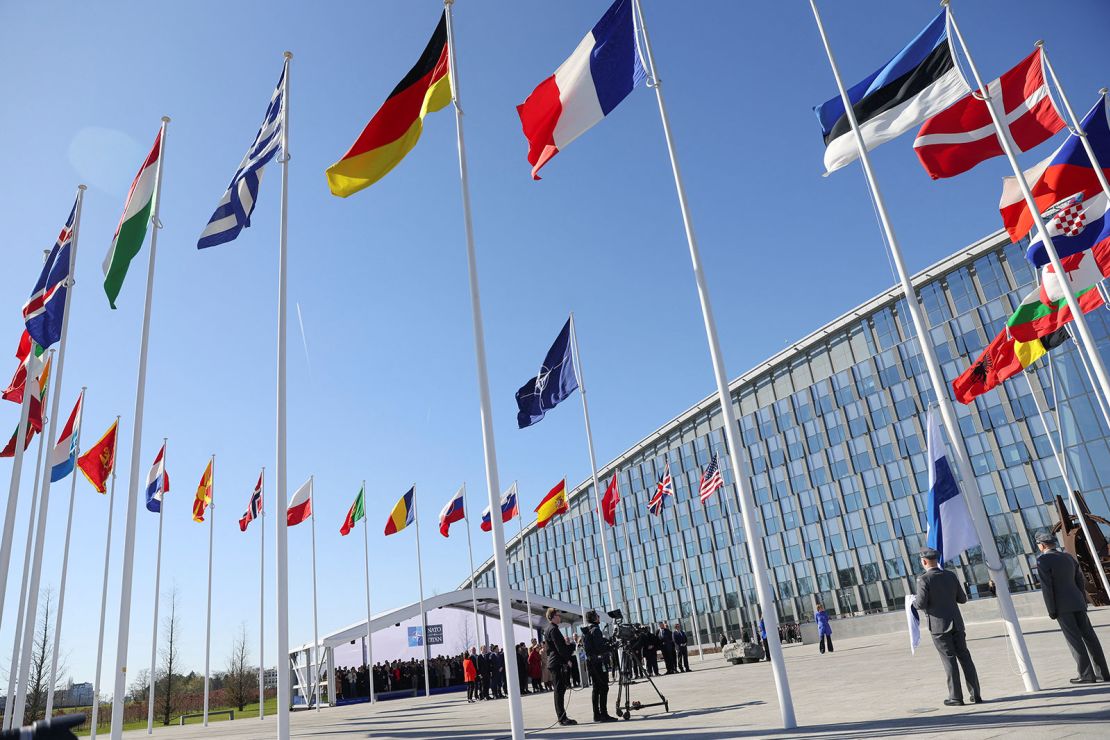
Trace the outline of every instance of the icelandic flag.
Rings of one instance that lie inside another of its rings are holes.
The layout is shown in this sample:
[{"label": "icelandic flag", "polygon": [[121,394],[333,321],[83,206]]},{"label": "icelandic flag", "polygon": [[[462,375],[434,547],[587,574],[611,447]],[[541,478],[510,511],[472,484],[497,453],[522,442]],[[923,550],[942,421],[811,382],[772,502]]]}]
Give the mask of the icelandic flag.
[{"label": "icelandic flag", "polygon": [[568,320],[548,352],[536,376],[529,379],[515,394],[518,407],[518,428],[525,428],[543,419],[546,412],[567,398],[579,385],[576,375],[572,351],[570,318]]},{"label": "icelandic flag", "polygon": [[72,240],[76,206],[75,202],[67,221],[48,256],[33,290],[22,311],[28,333],[35,342],[45,350],[60,340],[71,270]]},{"label": "icelandic flag", "polygon": [[51,453],[51,482],[57,482],[63,479],[73,470],[77,455],[77,438],[81,420],[83,393],[79,397]]},{"label": "icelandic flag", "polygon": [[166,443],[164,443],[157,455],[148,476],[148,484],[146,490],[146,508],[152,513],[161,513],[161,504],[164,494],[170,490],[168,473],[165,467],[164,458]]},{"label": "icelandic flag", "polygon": [[528,160],[532,166],[533,179],[539,180],[538,171],[553,157],[578,137],[602,120],[639,84],[646,79],[646,72],[638,52],[632,0],[616,0],[570,56],[553,74],[541,83],[517,109],[529,147]]},{"label": "icelandic flag", "polygon": [[981,545],[969,512],[966,499],[958,487],[947,458],[944,442],[934,410],[930,407],[927,423],[928,454],[931,462],[927,506],[928,522],[927,545],[939,551],[941,563],[958,559],[963,551]]},{"label": "icelandic flag", "polygon": [[464,498],[465,484],[459,488],[454,496],[445,506],[441,512],[439,517],[440,529],[441,534],[445,537],[449,537],[449,529],[451,524],[463,520],[465,517]]},{"label": "icelandic flag", "polygon": [[[519,511],[517,493],[517,484],[514,482],[510,488],[502,497],[500,503],[502,523],[507,523],[519,515]],[[492,530],[492,526],[491,513],[489,507],[486,507],[482,515],[482,519],[480,527],[482,531],[489,532]]]}]

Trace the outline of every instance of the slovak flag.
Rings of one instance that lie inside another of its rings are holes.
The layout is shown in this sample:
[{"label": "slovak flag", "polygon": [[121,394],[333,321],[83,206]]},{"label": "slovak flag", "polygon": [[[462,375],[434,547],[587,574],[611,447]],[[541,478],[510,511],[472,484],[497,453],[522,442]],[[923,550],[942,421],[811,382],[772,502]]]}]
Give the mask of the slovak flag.
[{"label": "slovak flag", "polygon": [[51,482],[57,482],[63,479],[73,470],[77,455],[77,439],[81,421],[83,395],[82,391],[51,453]]},{"label": "slovak flag", "polygon": [[152,513],[161,513],[161,503],[165,493],[170,490],[168,472],[166,471],[164,458],[166,449],[165,441],[157,454],[148,477],[148,484],[146,490],[146,508]]},{"label": "slovak flag", "polygon": [[959,488],[947,459],[945,445],[934,409],[930,408],[927,421],[927,436],[930,465],[927,505],[928,524],[927,545],[940,553],[940,563],[957,560],[962,552],[981,544],[972,521],[966,499]]},{"label": "slovak flag", "polygon": [[465,519],[465,509],[464,502],[465,482],[442,510],[439,517],[440,529],[441,534],[445,537],[449,537],[449,529],[451,524]]},{"label": "slovak flag", "polygon": [[[502,497],[500,503],[502,523],[507,523],[519,515],[519,510],[517,494],[517,485],[515,481]],[[492,531],[492,522],[490,509],[487,506],[482,515],[482,521],[480,527],[483,531],[488,532]]]},{"label": "slovak flag", "polygon": [[542,82],[517,109],[529,147],[528,160],[532,166],[533,179],[539,180],[538,172],[552,157],[604,118],[639,84],[645,80],[646,73],[638,51],[634,19],[633,0],[616,0],[555,73]]}]

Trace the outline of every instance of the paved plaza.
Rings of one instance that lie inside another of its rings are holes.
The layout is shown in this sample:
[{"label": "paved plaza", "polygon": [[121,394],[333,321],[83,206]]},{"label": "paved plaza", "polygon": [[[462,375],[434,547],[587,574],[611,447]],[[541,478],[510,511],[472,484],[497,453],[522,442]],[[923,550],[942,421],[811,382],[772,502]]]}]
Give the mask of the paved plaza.
[{"label": "paved plaza", "polygon": [[[720,738],[825,738],[954,737],[970,740],[990,738],[1110,738],[1110,684],[1071,686],[1074,667],[1054,622],[1044,617],[1022,620],[1042,691],[1025,695],[1000,622],[968,624],[968,642],[978,668],[987,704],[952,708],[940,705],[946,695],[942,668],[928,636],[913,657],[905,633],[843,640],[832,654],[820,655],[816,646],[793,645],[784,649],[799,725],[797,729],[782,732],[769,663],[733,667],[714,655],[692,660],[693,673],[662,677],[656,681],[674,710],[666,715],[659,707],[633,713],[633,720],[605,725],[592,725],[588,689],[570,694],[568,713],[582,723],[575,727],[545,729],[553,719],[551,694],[523,697],[528,736],[582,740],[601,738],[710,740]],[[305,738],[380,738],[384,740],[490,740],[507,736],[507,702],[497,701],[471,705],[460,695],[384,702],[372,709],[366,704],[293,713],[291,736]],[[154,732],[158,740],[206,738],[273,738],[273,719],[214,723],[210,727],[162,728]],[[1110,647],[1110,608],[1091,612],[1104,646]],[[633,698],[648,702],[654,695],[646,682],[633,686]],[[145,730],[126,733],[126,737],[146,737]]]}]

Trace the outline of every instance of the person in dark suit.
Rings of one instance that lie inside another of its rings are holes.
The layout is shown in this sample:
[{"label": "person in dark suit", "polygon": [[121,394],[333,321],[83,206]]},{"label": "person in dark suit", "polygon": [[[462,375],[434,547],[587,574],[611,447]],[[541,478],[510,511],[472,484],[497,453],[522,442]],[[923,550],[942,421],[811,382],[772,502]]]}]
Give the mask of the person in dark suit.
[{"label": "person in dark suit", "polygon": [[967,602],[967,596],[955,573],[942,569],[939,565],[940,554],[934,549],[926,548],[920,551],[921,564],[925,570],[918,578],[914,607],[927,615],[928,628],[945,670],[950,696],[942,702],[947,706],[960,706],[964,704],[960,678],[960,669],[962,668],[971,703],[983,703],[977,674],[971,655],[967,648],[964,625],[958,605]]},{"label": "person in dark suit", "polygon": [[658,659],[658,653],[660,646],[659,638],[656,633],[650,631],[650,629],[643,635],[643,654],[645,662],[645,674],[648,676],[659,676]]},{"label": "person in dark suit", "polygon": [[1069,680],[1075,684],[1093,683],[1097,680],[1110,681],[1110,673],[1103,650],[1087,615],[1087,602],[1084,577],[1078,561],[1069,553],[1058,551],[1056,538],[1049,533],[1042,533],[1035,537],[1041,554],[1037,558],[1037,567],[1042,591],[1049,617],[1057,621],[1077,665],[1078,677]]},{"label": "person in dark suit", "polygon": [[490,683],[492,665],[491,667],[490,654],[486,645],[482,645],[481,650],[475,658],[475,662],[478,675],[478,694],[477,699],[481,701],[490,699],[491,681]]},{"label": "person in dark suit", "polygon": [[544,640],[549,668],[554,676],[554,702],[557,720],[560,725],[577,725],[576,721],[567,717],[565,710],[565,694],[569,687],[569,673],[570,667],[575,661],[575,656],[570,646],[566,641],[559,627],[561,620],[561,616],[556,608],[551,607],[546,610],[546,616],[549,622],[544,634]]},{"label": "person in dark suit", "polygon": [[489,658],[491,669],[491,678],[493,697],[495,699],[502,699],[506,695],[503,693],[505,672],[504,655],[498,650],[497,646],[493,646]]},{"label": "person in dark suit", "polygon": [[668,675],[676,672],[676,660],[675,645],[672,632],[666,622],[661,622],[658,635],[665,666],[665,674]]},{"label": "person in dark suit", "polygon": [[684,631],[681,624],[677,624],[673,634],[676,651],[676,657],[677,669],[681,672],[690,672],[690,667],[688,657],[688,637]]}]

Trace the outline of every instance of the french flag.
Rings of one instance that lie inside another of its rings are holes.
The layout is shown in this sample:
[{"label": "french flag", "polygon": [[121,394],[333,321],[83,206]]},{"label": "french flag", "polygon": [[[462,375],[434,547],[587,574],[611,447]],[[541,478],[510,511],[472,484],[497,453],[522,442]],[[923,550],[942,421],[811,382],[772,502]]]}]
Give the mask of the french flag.
[{"label": "french flag", "polygon": [[[506,523],[519,515],[519,511],[517,495],[517,486],[515,482],[501,499],[500,505],[502,517],[502,523]],[[489,532],[492,530],[492,523],[490,510],[488,506],[483,512],[481,526],[482,531]]]},{"label": "french flag", "polygon": [[464,499],[465,483],[442,510],[439,517],[440,531],[444,537],[448,537],[450,525],[464,519],[465,515]]},{"label": "french flag", "polygon": [[148,476],[148,485],[146,491],[146,508],[152,513],[160,513],[162,500],[165,493],[169,491],[169,479],[164,460],[166,448],[165,442],[157,454]]},{"label": "french flag", "polygon": [[637,48],[632,0],[616,0],[567,60],[534,90],[524,103],[517,107],[524,134],[529,143],[528,162],[533,165],[532,179],[540,180],[538,172],[552,157],[610,113],[647,76]]},{"label": "french flag", "polygon": [[960,491],[946,456],[945,443],[933,408],[929,409],[927,424],[927,434],[928,452],[931,463],[927,504],[928,524],[927,544],[939,552],[941,563],[958,559],[963,551],[981,545],[969,512],[966,499]]}]

